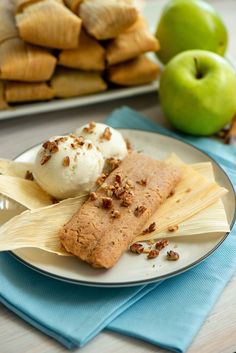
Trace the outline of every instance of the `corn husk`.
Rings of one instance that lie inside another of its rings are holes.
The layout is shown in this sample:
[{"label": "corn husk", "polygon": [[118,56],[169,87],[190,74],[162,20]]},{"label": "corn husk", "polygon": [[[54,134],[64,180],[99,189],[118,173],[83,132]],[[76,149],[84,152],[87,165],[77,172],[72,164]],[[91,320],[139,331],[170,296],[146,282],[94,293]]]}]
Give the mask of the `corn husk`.
[{"label": "corn husk", "polygon": [[[185,164],[174,155],[166,160],[171,163],[177,164],[183,168],[183,176],[181,181],[177,186],[174,195],[166,200],[165,202],[149,220],[144,229],[154,222],[156,223],[156,230],[148,234],[138,236],[135,241],[144,241],[152,239],[207,233],[216,232],[225,232],[229,231],[229,227],[223,203],[220,199],[227,191],[225,188],[221,187],[215,182],[212,168],[210,163],[202,164],[199,166],[192,167]],[[168,227],[177,227],[176,231],[169,231]]]},{"label": "corn husk", "polygon": [[27,42],[46,47],[60,49],[67,49],[76,48],[78,44],[78,40],[81,28],[81,24],[82,22],[80,18],[74,14],[62,4],[54,0],[45,0],[34,3],[29,6],[23,8],[22,12],[16,15],[16,21],[20,37]]},{"label": "corn husk", "polygon": [[85,0],[80,3],[78,10],[78,16],[82,19],[84,27],[88,33],[94,37],[99,40],[114,38],[124,31],[134,23],[137,21],[138,16],[138,12],[135,6],[130,1],[124,0]]},{"label": "corn husk", "polygon": [[0,44],[9,39],[18,37],[18,34],[17,29],[15,24],[15,20],[13,14],[13,7],[9,0],[5,1],[1,0],[0,5]]},{"label": "corn husk", "polygon": [[144,56],[139,56],[139,57],[129,61],[112,66],[108,68],[108,80],[113,83],[119,85],[126,86],[130,86],[144,84],[149,83],[155,80],[159,74],[160,70],[159,66],[148,58]]},{"label": "corn husk", "polygon": [[8,176],[4,175],[0,175],[0,194],[6,196],[24,206],[29,209],[34,209],[47,206],[52,204],[53,200],[51,196],[41,189],[36,182],[30,180],[26,180],[19,177]]},{"label": "corn husk", "polygon": [[[175,200],[175,197],[182,198],[181,213],[183,228],[180,227],[176,235],[192,235],[192,231],[198,230],[198,234],[205,233],[207,228],[207,233],[212,232],[226,231],[229,229],[223,205],[219,197],[227,191],[211,180],[207,181],[207,178],[213,178],[213,175],[210,163],[202,163],[198,165],[193,165],[193,168],[184,165],[174,155],[168,160],[175,164],[181,165],[184,169],[184,178],[176,189],[175,195],[168,199],[170,208],[166,212],[166,202],[160,208],[160,214],[165,218],[159,219],[165,227],[170,225],[172,220],[174,224],[179,221],[180,212],[177,207],[178,212],[173,212],[176,208],[176,203],[169,200]],[[64,200],[57,204],[43,208],[24,212],[20,215],[15,217],[9,221],[0,228],[0,251],[29,247],[39,248],[59,255],[70,255],[61,248],[58,233],[61,228],[78,210],[86,200],[86,196]],[[186,193],[186,188],[190,183],[196,190],[192,193]],[[193,214],[192,199],[196,200],[198,207],[194,207],[194,213],[199,212],[193,217],[189,217]],[[153,233],[151,237],[145,236],[138,240],[144,241],[153,238]],[[211,193],[212,187],[217,192],[213,198]],[[204,198],[199,197],[198,192],[204,194]],[[189,182],[185,181],[187,177],[193,178]],[[199,227],[196,223],[196,221],[201,223]],[[197,216],[195,220],[195,225],[192,219]],[[189,205],[184,201],[191,201]],[[155,232],[155,239],[159,237]],[[164,232],[162,232],[160,237],[163,237]],[[189,224],[188,233],[186,230]],[[206,203],[210,205],[205,207]],[[205,192],[201,192],[204,188]],[[207,188],[210,192],[206,192]]]},{"label": "corn husk", "polygon": [[61,228],[73,215],[81,206],[86,199],[86,196],[81,196],[71,199],[67,199],[55,205],[36,210],[28,211],[16,216],[6,223],[0,228],[0,251],[12,250],[20,248],[32,247],[41,249],[53,253],[64,256],[71,256],[61,247],[58,234]]},{"label": "corn husk", "polygon": [[77,70],[62,68],[58,68],[50,83],[52,88],[54,91],[56,97],[65,98],[73,97],[78,96],[95,93],[101,92],[106,90],[107,86],[105,82],[102,78],[100,72],[86,72]]},{"label": "corn husk", "polygon": [[0,78],[2,79],[18,81],[35,82],[44,81],[50,79],[54,71],[56,63],[56,58],[46,50],[29,45],[25,43],[19,38],[15,38],[3,42],[0,46]]},{"label": "corn husk", "polygon": [[67,6],[68,7],[72,10],[71,11],[77,14],[78,14],[79,7],[80,3],[84,0],[64,0],[64,2]]},{"label": "corn husk", "polygon": [[11,82],[7,82],[5,87],[5,93],[6,101],[10,103],[25,102],[36,101],[40,101],[51,100],[54,96],[54,92],[52,88],[46,83],[42,82],[40,83],[31,83]]},{"label": "corn husk", "polygon": [[5,98],[5,83],[2,81],[0,81],[0,110],[7,109],[8,107],[8,105]]},{"label": "corn husk", "polygon": [[100,71],[104,70],[105,66],[105,49],[100,45],[98,41],[90,36],[83,30],[82,30],[80,34],[79,43],[77,49],[65,50],[61,51],[59,55],[59,59],[58,63],[63,66],[83,70]]},{"label": "corn husk", "polygon": [[33,168],[33,164],[31,163],[19,162],[15,162],[10,160],[4,159],[0,159],[0,174],[5,175],[17,177],[21,178],[25,178],[27,171],[32,172]]},{"label": "corn husk", "polygon": [[123,33],[114,39],[110,41],[106,48],[106,58],[109,65],[114,65],[134,58],[144,53],[154,51],[158,51],[160,47],[159,42],[149,31],[147,24],[141,16],[136,23]]},{"label": "corn husk", "polygon": [[[13,1],[15,5],[16,13],[19,13],[23,11],[26,7],[38,2],[42,1],[44,0],[13,0]],[[61,4],[65,3],[63,1],[63,0],[53,0]]]}]

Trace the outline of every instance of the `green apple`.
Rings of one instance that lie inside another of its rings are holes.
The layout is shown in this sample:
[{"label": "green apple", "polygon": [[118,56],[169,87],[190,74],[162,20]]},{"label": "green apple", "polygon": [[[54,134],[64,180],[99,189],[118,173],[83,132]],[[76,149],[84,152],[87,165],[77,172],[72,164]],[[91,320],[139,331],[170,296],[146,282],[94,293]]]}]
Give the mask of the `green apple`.
[{"label": "green apple", "polygon": [[157,27],[156,36],[159,39],[161,48],[157,55],[161,62],[166,63],[177,54],[185,50],[196,49],[208,50],[223,56],[227,46],[227,31],[223,22],[218,14],[211,5],[201,0],[171,0],[164,9]]},{"label": "green apple", "polygon": [[210,135],[220,130],[225,124],[229,123],[236,111],[236,72],[226,59],[212,52],[201,50],[190,50],[181,53],[174,57],[165,67],[161,77],[159,92],[161,105],[165,116],[172,124],[176,128],[186,133],[194,135]]}]

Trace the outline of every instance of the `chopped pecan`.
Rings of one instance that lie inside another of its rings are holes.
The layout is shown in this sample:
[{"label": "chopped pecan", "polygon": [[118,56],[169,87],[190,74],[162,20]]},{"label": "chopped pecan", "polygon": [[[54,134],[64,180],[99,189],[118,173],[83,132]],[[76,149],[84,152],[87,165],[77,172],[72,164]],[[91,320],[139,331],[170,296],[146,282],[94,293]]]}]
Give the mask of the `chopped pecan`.
[{"label": "chopped pecan", "polygon": [[176,252],[172,250],[171,250],[167,252],[167,260],[172,261],[177,261],[179,258],[179,254]]},{"label": "chopped pecan", "polygon": [[32,171],[31,173],[28,169],[25,174],[25,179],[33,181],[34,179],[34,175],[33,177]]},{"label": "chopped pecan", "polygon": [[136,183],[142,186],[146,186],[147,184],[147,179],[145,179],[147,178],[136,181]]},{"label": "chopped pecan", "polygon": [[64,136],[62,137],[55,139],[55,143],[59,144],[61,141],[63,143],[67,141],[68,139],[68,138]]},{"label": "chopped pecan", "polygon": [[110,172],[117,168],[121,163],[121,160],[119,159],[114,158],[112,157],[113,158],[108,158],[106,161],[107,166]]},{"label": "chopped pecan", "polygon": [[90,200],[95,201],[97,198],[97,194],[95,192],[91,192],[90,195]]},{"label": "chopped pecan", "polygon": [[63,158],[63,162],[62,163],[64,167],[68,167],[70,164],[70,160],[69,156],[67,156]]},{"label": "chopped pecan", "polygon": [[101,175],[96,181],[96,184],[100,186],[102,185],[107,177],[107,174],[104,173],[102,174]]},{"label": "chopped pecan", "polygon": [[83,132],[90,134],[93,133],[94,130],[96,126],[96,123],[94,122],[90,122],[87,124],[89,125],[83,128]]},{"label": "chopped pecan", "polygon": [[155,231],[156,229],[156,223],[154,222],[152,223],[145,229],[144,229],[142,233],[143,235],[151,233]]},{"label": "chopped pecan", "polygon": [[109,127],[106,127],[104,131],[100,137],[102,139],[108,140],[108,142],[111,138],[112,134]]},{"label": "chopped pecan", "polygon": [[158,241],[155,245],[155,248],[159,250],[159,251],[163,249],[164,248],[169,245],[169,240],[166,239]]},{"label": "chopped pecan", "polygon": [[130,246],[130,251],[134,253],[139,254],[143,253],[144,249],[143,245],[139,243],[135,243]]},{"label": "chopped pecan", "polygon": [[115,181],[120,185],[122,182],[122,178],[121,174],[116,174],[115,177]]},{"label": "chopped pecan", "polygon": [[152,250],[150,250],[147,257],[148,259],[152,259],[156,258],[159,254],[159,251],[154,249]]},{"label": "chopped pecan", "polygon": [[113,204],[112,198],[108,197],[103,197],[101,198],[102,206],[104,209],[111,209]]},{"label": "chopped pecan", "polygon": [[173,225],[175,226],[169,226],[168,229],[169,232],[174,232],[178,230],[179,226],[177,225]]},{"label": "chopped pecan", "polygon": [[51,153],[55,153],[59,151],[58,145],[59,144],[54,141],[47,141],[43,144],[43,148],[47,150]]},{"label": "chopped pecan", "polygon": [[46,164],[51,158],[51,155],[43,155],[41,160],[40,163],[42,165]]},{"label": "chopped pecan", "polygon": [[133,200],[133,193],[129,192],[127,192],[127,194],[126,192],[122,198],[121,206],[126,207],[130,206],[132,204]]},{"label": "chopped pecan", "polygon": [[134,211],[134,215],[137,217],[139,217],[145,212],[147,208],[144,206],[137,206]]},{"label": "chopped pecan", "polygon": [[121,213],[117,210],[112,210],[111,215],[112,218],[120,218],[121,217]]},{"label": "chopped pecan", "polygon": [[87,146],[88,149],[92,149],[93,146],[92,143],[88,143]]}]

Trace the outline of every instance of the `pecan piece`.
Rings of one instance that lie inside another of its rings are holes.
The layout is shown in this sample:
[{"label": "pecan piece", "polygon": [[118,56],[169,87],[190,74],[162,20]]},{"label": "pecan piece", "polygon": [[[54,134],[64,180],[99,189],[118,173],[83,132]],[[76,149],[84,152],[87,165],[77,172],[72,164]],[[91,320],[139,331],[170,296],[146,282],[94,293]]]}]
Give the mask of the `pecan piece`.
[{"label": "pecan piece", "polygon": [[117,168],[121,163],[121,161],[122,160],[118,159],[111,157],[112,158],[108,158],[106,161],[107,166],[110,172]]},{"label": "pecan piece", "polygon": [[64,167],[68,167],[70,164],[70,160],[69,156],[67,156],[63,158],[63,162],[62,163]]},{"label": "pecan piece", "polygon": [[46,141],[43,145],[43,147],[44,149],[49,151],[51,153],[55,153],[59,151],[58,144],[57,142],[53,141]]},{"label": "pecan piece", "polygon": [[155,248],[159,250],[159,251],[163,249],[164,248],[169,245],[169,240],[166,239],[158,241],[155,245]]},{"label": "pecan piece", "polygon": [[108,140],[108,142],[111,138],[112,134],[109,127],[106,127],[104,131],[100,137],[102,139]]},{"label": "pecan piece", "polygon": [[108,197],[103,197],[101,198],[102,206],[104,209],[111,209],[113,204],[112,198]]},{"label": "pecan piece", "polygon": [[107,177],[107,174],[103,174],[105,173],[101,174],[101,176],[96,180],[96,184],[100,186],[102,185]]},{"label": "pecan piece", "polygon": [[174,232],[178,230],[179,226],[177,225],[173,225],[175,226],[169,226],[168,229],[169,232]]},{"label": "pecan piece", "polygon": [[120,212],[117,210],[112,210],[111,215],[112,218],[120,218],[121,216]]},{"label": "pecan piece", "polygon": [[91,192],[90,195],[90,199],[91,201],[95,201],[97,198],[97,194],[95,192]]},{"label": "pecan piece", "polygon": [[155,250],[150,250],[147,257],[148,259],[152,259],[156,258],[159,254],[159,251],[154,249]]},{"label": "pecan piece", "polygon": [[30,180],[33,181],[34,179],[34,175],[33,177],[32,171],[31,173],[28,169],[25,174],[25,178],[26,180]]},{"label": "pecan piece", "polygon": [[147,228],[143,230],[142,235],[148,234],[154,232],[156,229],[156,223],[154,222],[150,224]]},{"label": "pecan piece", "polygon": [[147,178],[136,181],[136,183],[142,186],[146,186],[147,184],[147,179],[145,179]]},{"label": "pecan piece", "polygon": [[167,252],[167,260],[172,261],[177,261],[179,258],[179,254],[176,252],[172,250],[171,250]]},{"label": "pecan piece", "polygon": [[40,162],[41,165],[43,165],[47,163],[51,158],[51,155],[45,155],[43,156],[42,157],[42,158]]},{"label": "pecan piece", "polygon": [[139,243],[135,243],[130,246],[130,251],[134,253],[139,254],[143,253],[144,249],[143,245]]},{"label": "pecan piece", "polygon": [[96,123],[94,122],[90,122],[87,124],[89,125],[83,128],[83,132],[90,134],[93,133],[94,130],[96,126]]},{"label": "pecan piece", "polygon": [[125,193],[122,199],[121,206],[126,207],[130,206],[132,204],[133,200],[133,194],[130,192],[126,193]]},{"label": "pecan piece", "polygon": [[139,217],[145,212],[147,208],[144,206],[137,206],[134,211],[134,215],[137,217]]}]

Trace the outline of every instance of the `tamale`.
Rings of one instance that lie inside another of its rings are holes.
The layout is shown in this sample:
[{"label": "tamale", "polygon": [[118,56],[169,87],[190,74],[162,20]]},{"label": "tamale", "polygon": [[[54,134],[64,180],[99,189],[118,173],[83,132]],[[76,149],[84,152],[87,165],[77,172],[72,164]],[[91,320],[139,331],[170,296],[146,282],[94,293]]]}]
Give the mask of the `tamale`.
[{"label": "tamale", "polygon": [[56,71],[50,82],[51,86],[54,91],[56,97],[63,98],[75,97],[78,96],[105,91],[107,89],[107,85],[98,72],[86,72],[77,70],[61,68]]},{"label": "tamale", "polygon": [[147,25],[144,19],[140,17],[138,21],[130,28],[116,37],[116,38],[110,41],[106,48],[106,58],[109,65],[113,65],[122,62],[132,59],[146,52],[158,51],[159,47],[159,43],[157,39],[150,33]]},{"label": "tamale", "polygon": [[0,44],[9,39],[18,37],[18,32],[15,24],[15,20],[13,14],[13,8],[9,2],[9,0],[7,1],[1,1],[0,4]]},{"label": "tamale", "polygon": [[59,59],[58,63],[63,66],[80,69],[83,70],[100,71],[104,70],[105,66],[105,49],[100,45],[98,41],[90,36],[83,30],[82,30],[80,34],[78,47],[75,49],[65,50],[61,51],[59,55]]},{"label": "tamale", "polygon": [[7,109],[8,107],[8,105],[5,99],[5,83],[2,81],[0,81],[0,110]]},{"label": "tamale", "polygon": [[50,79],[54,71],[56,63],[56,58],[46,50],[24,43],[20,38],[15,38],[3,42],[0,46],[0,78],[2,79],[19,81],[34,82],[44,81]]},{"label": "tamale", "polygon": [[[23,11],[25,7],[26,7],[38,2],[42,1],[44,0],[12,0],[15,4],[16,13],[19,13]],[[62,0],[53,0],[59,3],[64,4],[64,1]]]},{"label": "tamale", "polygon": [[137,20],[138,16],[138,11],[132,3],[125,0],[85,0],[80,3],[78,10],[78,14],[83,21],[83,25],[87,32],[93,36],[97,39],[102,40],[112,38],[114,38],[133,24]]},{"label": "tamale", "polygon": [[[57,204],[35,210],[27,211],[15,217],[0,228],[0,251],[29,247],[38,248],[60,255],[70,255],[60,245],[60,241],[58,235],[59,231],[63,226],[73,215],[77,211],[81,208],[86,199],[86,197],[78,197],[64,200]],[[194,216],[185,220],[181,223],[177,232],[169,232],[169,236],[181,235],[192,236],[194,232],[196,240],[196,234],[216,232],[224,232],[228,231],[229,227],[225,213],[224,206],[218,195],[215,202],[208,207],[203,209],[198,209],[198,213]],[[212,164],[207,162],[206,163],[194,164],[190,167],[209,180],[209,183],[214,182],[212,174]],[[167,232],[163,233],[155,234],[155,238],[165,237]],[[163,222],[167,221],[170,214],[173,214],[173,209],[170,209],[168,214],[166,214],[167,219],[162,219]],[[183,208],[188,210],[188,205],[182,204]],[[196,188],[201,187],[201,183],[197,183]],[[194,217],[198,222],[193,222]],[[146,240],[151,238],[146,235]],[[12,213],[6,216],[11,217]],[[178,189],[176,193],[178,196]],[[145,240],[144,237],[140,239]],[[181,185],[181,180],[179,185]]]},{"label": "tamale", "polygon": [[54,92],[52,88],[45,83],[44,82],[40,83],[33,83],[13,82],[7,82],[6,85],[5,96],[6,94],[6,101],[10,103],[22,102],[37,101],[51,100],[54,96]]},{"label": "tamale", "polygon": [[78,44],[78,40],[81,27],[81,19],[73,13],[62,4],[54,0],[44,0],[33,4],[23,8],[22,12],[16,15],[16,21],[20,37],[27,42],[50,48],[63,49],[67,49],[76,48]]},{"label": "tamale", "polygon": [[160,70],[159,66],[148,58],[144,56],[140,56],[140,57],[133,59],[129,61],[112,66],[108,68],[107,73],[108,81],[109,81],[118,85],[127,86],[145,84],[155,80],[159,74]]}]

